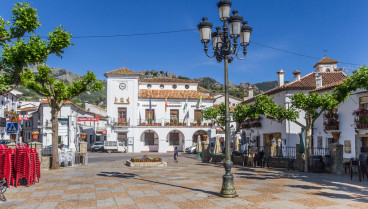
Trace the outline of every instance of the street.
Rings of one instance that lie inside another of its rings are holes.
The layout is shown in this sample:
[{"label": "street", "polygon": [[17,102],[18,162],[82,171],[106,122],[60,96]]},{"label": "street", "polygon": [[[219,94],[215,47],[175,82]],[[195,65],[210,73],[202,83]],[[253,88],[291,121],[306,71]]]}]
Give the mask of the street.
[{"label": "street", "polygon": [[62,168],[58,170],[42,170],[42,177],[39,183],[29,186],[10,187],[5,194],[8,199],[8,202],[0,202],[0,208],[91,208],[153,208],[172,209],[179,208],[183,209],[196,208],[281,208],[368,208],[368,200],[367,181],[358,182],[355,175],[352,182],[348,175],[337,175],[313,173],[307,173],[282,169],[253,168],[236,166],[232,169],[237,193],[240,197],[224,199],[218,195],[221,189],[224,167],[220,164],[203,163],[192,154],[179,154],[179,163],[173,163],[172,153],[164,154],[148,153],[149,156],[162,156],[168,163],[168,167],[126,167],[125,160],[132,156],[142,156],[146,153],[131,154],[123,153],[89,153],[91,163],[86,166],[78,166]]}]

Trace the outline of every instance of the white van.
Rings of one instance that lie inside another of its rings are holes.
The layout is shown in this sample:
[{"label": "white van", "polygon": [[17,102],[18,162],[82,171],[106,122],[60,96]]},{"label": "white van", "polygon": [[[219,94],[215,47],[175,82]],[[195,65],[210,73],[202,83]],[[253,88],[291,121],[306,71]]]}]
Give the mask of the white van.
[{"label": "white van", "polygon": [[122,142],[114,141],[104,141],[104,151],[109,153],[114,152],[126,152],[126,146],[124,146]]}]

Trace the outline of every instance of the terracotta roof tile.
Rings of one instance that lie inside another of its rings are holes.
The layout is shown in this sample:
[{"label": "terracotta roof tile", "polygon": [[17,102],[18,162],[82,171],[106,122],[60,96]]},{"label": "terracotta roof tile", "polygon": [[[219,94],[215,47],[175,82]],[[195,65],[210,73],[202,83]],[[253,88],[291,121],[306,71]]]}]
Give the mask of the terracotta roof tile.
[{"label": "terracotta roof tile", "polygon": [[316,92],[329,89],[334,88],[342,84],[343,84],[346,79],[345,79],[332,83],[329,84],[316,89],[310,92]]},{"label": "terracotta roof tile", "polygon": [[198,86],[198,91],[201,92],[206,93],[210,93],[210,90],[208,90],[200,86]]},{"label": "terracotta roof tile", "polygon": [[318,65],[323,64],[334,64],[338,63],[338,61],[327,57],[325,57],[322,59],[314,65],[314,67],[315,69]]},{"label": "terracotta roof tile", "polygon": [[[259,95],[271,95],[275,94],[284,90],[312,90],[316,89],[316,82],[315,77],[316,72],[311,73],[304,76],[299,80],[293,81],[284,85],[283,86],[272,89],[261,94]],[[322,75],[322,87],[336,82],[338,81],[345,80],[347,77],[345,73],[341,72],[327,72],[323,73],[319,73]],[[253,101],[257,97],[253,97],[243,102],[244,103],[249,103]]]},{"label": "terracotta roof tile", "polygon": [[154,90],[142,89],[140,90],[139,91],[139,98],[150,98],[159,99],[157,98],[164,99],[166,98],[171,99],[187,99],[185,98],[192,99],[199,99],[202,95],[202,99],[213,99],[213,97],[207,95],[197,91],[191,90]]},{"label": "terracotta roof tile", "polygon": [[138,73],[133,71],[128,69],[129,68],[124,67],[122,68],[107,72],[104,74],[106,78],[109,75],[141,75]]},{"label": "terracotta roof tile", "polygon": [[27,107],[19,109],[19,111],[35,111],[39,108],[35,107]]},{"label": "terracotta roof tile", "polygon": [[[44,100],[40,103],[43,104],[48,104],[48,100]],[[63,103],[65,104],[74,104],[68,100]]]},{"label": "terracotta roof tile", "polygon": [[151,78],[141,79],[140,82],[143,83],[198,83],[198,81],[192,80],[181,79],[175,78],[165,78],[157,77],[155,78]]}]

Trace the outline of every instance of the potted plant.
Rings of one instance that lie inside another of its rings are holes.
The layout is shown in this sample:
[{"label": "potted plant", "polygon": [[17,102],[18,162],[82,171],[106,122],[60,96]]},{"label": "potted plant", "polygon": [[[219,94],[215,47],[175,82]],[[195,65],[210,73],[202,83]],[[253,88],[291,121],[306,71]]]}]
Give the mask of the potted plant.
[{"label": "potted plant", "polygon": [[207,141],[208,137],[208,135],[203,135],[203,141]]},{"label": "potted plant", "polygon": [[87,134],[86,133],[82,133],[80,134],[83,141],[84,139],[85,141]]},{"label": "potted plant", "polygon": [[178,125],[178,121],[179,122],[177,117],[175,117],[174,120],[174,124],[177,125]]},{"label": "potted plant", "polygon": [[202,121],[201,117],[198,117],[197,120],[197,124],[199,127],[200,125],[201,127]]},{"label": "potted plant", "polygon": [[148,118],[148,124],[151,125],[152,123],[152,117],[150,115]]},{"label": "potted plant", "polygon": [[341,134],[340,130],[332,130],[331,133],[332,134],[334,139],[337,140],[339,140],[340,132]]}]

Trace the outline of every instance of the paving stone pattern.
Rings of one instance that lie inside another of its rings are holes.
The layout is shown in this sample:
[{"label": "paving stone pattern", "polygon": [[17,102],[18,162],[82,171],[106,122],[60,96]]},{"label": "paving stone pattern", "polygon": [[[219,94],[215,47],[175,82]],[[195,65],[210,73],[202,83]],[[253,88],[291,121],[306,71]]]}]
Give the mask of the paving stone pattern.
[{"label": "paving stone pattern", "polygon": [[280,169],[252,168],[236,167],[233,170],[238,198],[225,199],[219,196],[224,170],[220,164],[204,164],[193,158],[181,157],[179,163],[173,163],[171,156],[166,159],[168,167],[148,168],[129,168],[122,162],[99,163],[86,166],[67,168],[49,171],[41,171],[41,182],[30,187],[21,186],[17,188],[12,187],[6,192],[7,202],[0,204],[0,208],[44,208],[48,209],[57,208],[145,208],[149,209],[160,208],[164,209],[187,208],[226,208],[230,209],[241,208],[278,208],[282,209],[293,208],[301,209],[306,208],[368,208],[368,181],[359,182],[355,178],[352,182],[347,175],[340,176],[324,174],[305,173]]}]

